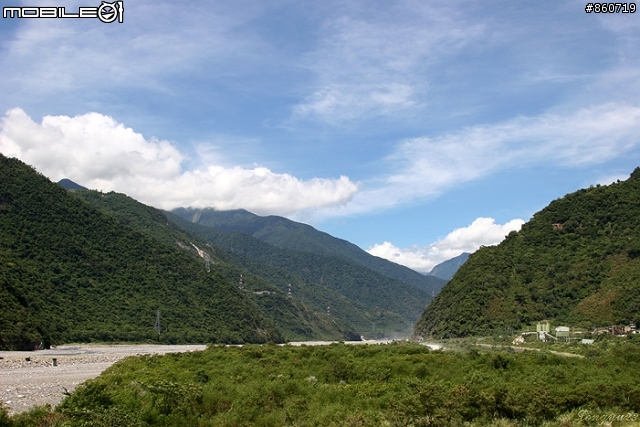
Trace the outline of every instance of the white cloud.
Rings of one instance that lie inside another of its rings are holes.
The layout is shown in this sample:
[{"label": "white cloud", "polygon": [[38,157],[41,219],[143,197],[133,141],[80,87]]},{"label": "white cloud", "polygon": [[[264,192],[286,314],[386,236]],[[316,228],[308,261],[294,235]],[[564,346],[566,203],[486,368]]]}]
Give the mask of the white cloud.
[{"label": "white cloud", "polygon": [[456,10],[446,3],[439,4],[432,2],[427,6],[405,1],[394,7],[385,7],[376,12],[370,9],[365,18],[360,14],[353,16],[343,15],[327,20],[322,28],[318,48],[305,56],[303,66],[313,72],[315,81],[310,87],[311,91],[303,101],[293,107],[293,118],[311,117],[332,123],[336,123],[402,112],[421,103],[429,83],[424,71],[444,58],[453,56],[463,47],[477,39],[484,29],[482,25],[467,23]]},{"label": "white cloud", "polygon": [[619,181],[625,181],[629,178],[629,174],[628,172],[626,173],[621,173],[602,176],[595,180],[595,184],[604,185],[609,185],[615,183]]},{"label": "white cloud", "polygon": [[469,127],[456,132],[433,138],[423,137],[408,139],[399,144],[387,159],[391,173],[372,182],[361,190],[348,205],[328,208],[319,213],[325,217],[342,216],[389,208],[418,199],[435,196],[454,186],[490,175],[495,172],[511,168],[557,165],[564,167],[575,167],[601,163],[624,155],[640,145],[640,108],[634,105],[609,103],[580,110],[571,114],[549,113],[534,117],[518,117],[502,123]]},{"label": "white cloud", "polygon": [[377,114],[411,106],[415,103],[412,98],[414,88],[408,84],[392,83],[388,84],[362,84],[353,86],[349,85],[333,85],[320,88],[307,98],[306,103],[295,105],[294,110],[294,116],[318,116],[330,121],[339,121],[356,119],[367,113]]},{"label": "white cloud", "polygon": [[264,167],[250,169],[211,164],[191,170],[182,170],[184,155],[168,141],[149,140],[111,118],[97,113],[90,113],[74,117],[60,116],[45,116],[40,124],[33,121],[22,109],[9,110],[2,120],[0,139],[0,152],[7,156],[16,157],[33,166],[54,181],[64,178],[69,178],[87,187],[101,190],[123,192],[147,204],[167,209],[183,206],[212,207],[222,210],[244,208],[259,214],[288,215],[300,210],[310,210],[347,203],[358,190],[358,185],[344,176],[337,179],[314,178],[303,182],[292,175],[275,173]]},{"label": "white cloud", "polygon": [[[73,94],[79,98],[92,103],[103,102],[96,99],[95,93],[107,93],[111,96],[119,91],[143,90],[160,93],[164,96],[177,96],[174,77],[179,75],[184,82],[186,75],[197,80],[204,75],[241,75],[255,67],[255,60],[270,50],[259,38],[239,28],[259,14],[263,6],[258,4],[233,10],[224,5],[192,2],[187,6],[167,1],[137,1],[126,3],[124,25],[96,25],[97,21],[54,19],[22,20],[20,27],[13,37],[3,41],[3,54],[0,60],[0,68],[3,77],[0,81],[0,88],[17,103],[32,96],[42,99],[53,94]],[[88,4],[82,2],[65,5],[69,11]]]},{"label": "white cloud", "polygon": [[520,229],[525,222],[521,219],[514,219],[502,225],[496,224],[494,218],[477,218],[473,223],[466,227],[456,229],[450,233],[446,237],[427,246],[421,246],[415,245],[409,248],[399,248],[388,242],[377,244],[366,250],[371,254],[408,267],[421,272],[428,273],[435,265],[455,257],[464,252],[473,252],[481,246],[488,246],[498,244],[512,231]]},{"label": "white cloud", "polygon": [[624,104],[607,104],[580,110],[571,114],[558,114],[550,113],[535,117],[519,117],[504,123],[486,126],[475,126],[456,133],[437,138],[418,138],[405,141],[392,157],[404,171],[390,177],[389,183],[402,183],[417,180],[422,181],[427,180],[442,185],[474,179],[496,169],[514,166],[528,166],[549,162],[566,166],[586,165],[603,162],[619,156],[640,144],[640,110],[637,106]]},{"label": "white cloud", "polygon": [[640,144],[640,108],[632,105],[606,104],[565,115],[551,113],[536,117],[519,117],[504,123],[485,126],[476,126],[437,138],[418,138],[407,140],[400,145],[391,160],[397,162],[397,168],[403,170],[389,178],[389,183],[398,184],[415,181],[432,182],[438,186],[470,180],[486,174],[491,171],[516,165],[525,166],[551,162],[565,166],[573,166],[603,162],[616,157]]}]

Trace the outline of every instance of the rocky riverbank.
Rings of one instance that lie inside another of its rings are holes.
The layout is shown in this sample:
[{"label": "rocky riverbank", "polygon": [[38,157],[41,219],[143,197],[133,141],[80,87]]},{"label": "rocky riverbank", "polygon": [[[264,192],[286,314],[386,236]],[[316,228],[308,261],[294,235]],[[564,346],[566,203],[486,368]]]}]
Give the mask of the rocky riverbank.
[{"label": "rocky riverbank", "polygon": [[179,346],[159,345],[78,345],[76,346],[64,346],[46,350],[27,352],[0,352],[0,402],[12,413],[22,412],[34,406],[48,404],[55,406],[65,397],[65,393],[71,392],[76,386],[89,379],[94,378],[114,363],[126,357],[141,354],[160,354],[202,350],[207,347],[203,345],[183,345]]}]

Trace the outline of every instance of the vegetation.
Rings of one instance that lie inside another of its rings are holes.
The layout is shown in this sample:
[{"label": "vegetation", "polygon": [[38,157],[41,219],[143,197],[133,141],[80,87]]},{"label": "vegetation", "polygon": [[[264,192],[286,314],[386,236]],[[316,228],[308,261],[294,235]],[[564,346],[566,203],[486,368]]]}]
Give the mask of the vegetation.
[{"label": "vegetation", "polygon": [[[299,289],[296,285],[296,298],[288,298],[286,285],[292,280],[268,274],[270,268],[263,264],[255,265],[253,269],[248,268],[241,259],[216,245],[213,240],[207,240],[197,233],[191,232],[177,224],[163,212],[154,208],[143,204],[123,194],[112,192],[105,194],[97,191],[89,190],[74,192],[73,194],[127,226],[161,242],[192,254],[204,266],[205,262],[198,253],[196,247],[204,252],[210,261],[210,269],[221,275],[230,283],[238,284],[240,276],[244,277],[245,293],[260,309],[265,317],[271,319],[282,333],[286,340],[322,340],[361,339],[350,322],[341,320],[341,316],[326,316],[325,311],[328,304],[319,307],[301,303]],[[271,283],[280,283],[279,288]]]},{"label": "vegetation", "polygon": [[213,245],[224,248],[240,260],[242,264],[254,274],[265,278],[283,288],[289,283],[293,284],[296,297],[303,298],[305,303],[317,310],[323,310],[330,305],[332,316],[345,320],[352,325],[366,337],[395,334],[405,336],[410,335],[412,326],[431,299],[429,295],[417,288],[375,272],[358,264],[336,257],[325,256],[312,253],[277,247],[238,231],[226,232],[192,223],[168,213],[168,217],[178,225],[195,233]]},{"label": "vegetation", "polygon": [[421,274],[408,268],[378,257],[372,256],[357,246],[349,242],[319,231],[308,225],[300,223],[276,216],[260,217],[245,210],[217,211],[213,209],[187,209],[181,208],[171,212],[193,223],[214,228],[221,231],[238,231],[249,235],[277,247],[310,253],[327,257],[336,257],[348,262],[357,264],[375,272],[417,288],[429,294],[436,293],[444,286],[446,280]]},{"label": "vegetation", "polygon": [[[216,245],[215,240],[182,228],[161,211],[142,204],[122,194],[76,189],[67,192],[20,162],[3,157],[0,175],[0,226],[0,348],[26,349],[42,342],[47,345],[73,341],[141,341],[160,340],[164,342],[257,342],[290,340],[359,339],[362,331],[370,337],[393,333],[410,334],[410,328],[427,302],[427,296],[418,290],[356,265],[335,264],[323,257],[274,247],[242,233],[231,233],[227,241],[244,249],[239,255]],[[281,263],[277,267],[246,256],[248,249],[254,254],[261,250]],[[162,334],[154,332],[155,314],[160,309]],[[325,271],[329,286],[322,286],[323,273],[316,277],[320,264]],[[244,290],[237,289],[240,275],[244,277]],[[293,297],[287,296],[289,282],[293,287]],[[293,270],[307,270],[298,276]],[[209,261],[209,272],[202,257]]]},{"label": "vegetation", "polygon": [[[429,295],[410,285],[375,272],[358,264],[343,259],[273,246],[247,234],[235,231],[227,232],[199,225],[140,203],[125,195],[112,192],[106,194],[95,191],[72,191],[75,195],[116,219],[121,223],[168,245],[179,246],[197,256],[192,244],[206,251],[212,261],[213,268],[232,282],[237,282],[241,273],[244,277],[249,296],[276,325],[287,340],[330,339],[360,339],[360,335],[371,338],[393,335],[408,336],[414,323],[430,300]],[[291,283],[293,299],[285,297]],[[330,316],[325,315],[329,306]]]},{"label": "vegetation", "polygon": [[499,426],[534,425],[557,426],[634,425],[640,418],[640,380],[636,377],[640,366],[640,343],[626,339],[609,346],[602,354],[591,358],[567,358],[536,352],[517,354],[473,350],[462,353],[430,351],[425,346],[408,343],[348,346],[343,344],[316,347],[264,346],[225,347],[213,346],[202,352],[129,358],[111,367],[99,377],[80,386],[54,411],[43,407],[14,418],[0,415],[0,425],[97,426],[289,426],[419,426],[492,425]]},{"label": "vegetation", "polygon": [[596,325],[640,323],[640,225],[640,168],[635,170],[627,181],[580,190],[555,201],[538,213],[517,232],[513,232],[498,246],[482,248],[473,254],[425,311],[415,329],[415,335],[424,337],[461,336],[487,334],[495,330],[516,329],[536,321],[548,319],[574,326],[592,327]]},{"label": "vegetation", "polygon": [[247,295],[241,292],[219,272],[207,273],[201,261],[178,247],[165,245],[150,237],[126,227],[80,200],[18,160],[0,156],[0,290],[0,348],[18,349],[29,348],[35,343],[50,344],[79,341],[130,341],[157,340],[158,336],[154,330],[156,310],[161,310],[162,333],[159,339],[164,342],[217,342],[228,343],[282,341],[283,335]]}]

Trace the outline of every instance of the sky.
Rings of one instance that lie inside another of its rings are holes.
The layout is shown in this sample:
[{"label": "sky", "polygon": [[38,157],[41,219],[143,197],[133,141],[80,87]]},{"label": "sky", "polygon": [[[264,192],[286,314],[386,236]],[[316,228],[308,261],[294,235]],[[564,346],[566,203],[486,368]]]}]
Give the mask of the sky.
[{"label": "sky", "polygon": [[[553,200],[584,187],[626,179],[640,160],[640,13],[586,14],[584,1],[322,1],[167,1],[123,0],[123,22],[104,23],[95,18],[0,18],[0,152],[28,163],[55,182],[65,177],[92,189],[121,192],[162,210],[186,206],[224,210],[243,208],[260,215],[278,215],[304,222],[380,256],[426,273],[438,263],[483,245],[496,244]],[[64,6],[66,13],[77,13],[79,7],[99,7],[98,1],[28,0],[21,2],[0,0],[3,6]]]}]

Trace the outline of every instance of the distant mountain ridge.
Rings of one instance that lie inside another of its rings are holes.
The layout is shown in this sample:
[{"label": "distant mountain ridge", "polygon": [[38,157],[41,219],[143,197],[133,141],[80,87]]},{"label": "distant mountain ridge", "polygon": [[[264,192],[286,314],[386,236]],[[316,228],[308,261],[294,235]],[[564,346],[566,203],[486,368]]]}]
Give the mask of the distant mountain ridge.
[{"label": "distant mountain ridge", "polygon": [[64,188],[68,190],[88,190],[87,188],[76,183],[66,178],[64,178],[57,182],[60,185]]},{"label": "distant mountain ridge", "polygon": [[469,259],[470,253],[465,252],[453,258],[443,262],[433,267],[429,274],[429,275],[437,277],[444,280],[449,281],[463,264]]},{"label": "distant mountain ridge", "polygon": [[[431,298],[431,294],[446,282],[435,278],[424,279],[423,275],[409,269],[369,255],[353,244],[318,231],[309,226],[277,217],[262,218],[245,211],[225,212],[227,225],[214,228],[198,224],[142,204],[124,195],[112,192],[106,194],[90,190],[65,178],[57,184],[70,190],[69,195],[80,199],[117,221],[122,225],[159,243],[189,255],[202,270],[205,258],[210,264],[212,272],[236,289],[240,274],[244,275],[246,295],[254,303],[259,316],[263,316],[277,339],[358,339],[354,326],[367,337],[405,336]],[[279,246],[234,229],[234,220],[244,228],[273,242],[280,242]],[[400,278],[384,274],[362,264],[374,265],[380,271],[389,271]],[[98,236],[101,227],[95,227]],[[299,248],[312,248],[311,252]],[[117,336],[109,333],[103,337]]]},{"label": "distant mountain ridge", "polygon": [[[90,190],[72,193],[122,224],[170,246],[178,245],[182,250],[196,252],[196,247],[209,253],[212,270],[218,271],[233,283],[243,274],[248,295],[276,325],[287,339],[360,339],[354,328],[367,337],[406,336],[424,308],[430,300],[430,295],[414,287],[345,259],[277,247],[244,233],[236,231],[227,232],[196,224],[175,215],[144,205],[125,195],[112,192],[106,193]],[[314,309],[306,314],[304,305]],[[292,296],[287,298],[289,290]]]},{"label": "distant mountain ridge", "polygon": [[322,255],[342,258],[358,264],[384,275],[404,282],[424,291],[429,295],[433,293],[438,293],[447,281],[433,276],[426,276],[408,268],[384,259],[371,255],[357,246],[345,240],[339,239],[305,224],[299,223],[282,217],[274,216],[261,217],[245,210],[218,211],[213,209],[201,209],[179,208],[171,212],[196,224],[212,227],[221,231],[239,231],[250,235],[274,246]]},{"label": "distant mountain ridge", "polygon": [[579,190],[554,201],[533,216],[518,232],[512,231],[500,245],[481,248],[472,255],[424,312],[415,329],[415,337],[449,337],[483,334],[521,328],[541,320],[557,321],[570,326],[592,327],[598,325],[640,323],[640,210],[640,168],[636,168],[628,180],[605,186],[597,186]]},{"label": "distant mountain ridge", "polygon": [[333,303],[327,305],[331,307],[331,314],[344,319],[360,329],[366,337],[381,337],[390,334],[397,336],[406,336],[408,325],[415,323],[423,309],[431,299],[429,294],[404,282],[388,277],[347,259],[322,255],[275,246],[240,231],[222,231],[218,229],[197,224],[169,212],[168,217],[178,225],[198,234],[213,244],[224,248],[234,255],[241,257],[246,267],[255,274],[260,275],[266,274],[272,278],[272,282],[282,286],[287,284],[287,280],[292,280],[295,286],[294,291],[318,309],[328,302],[327,297],[333,299]]}]

